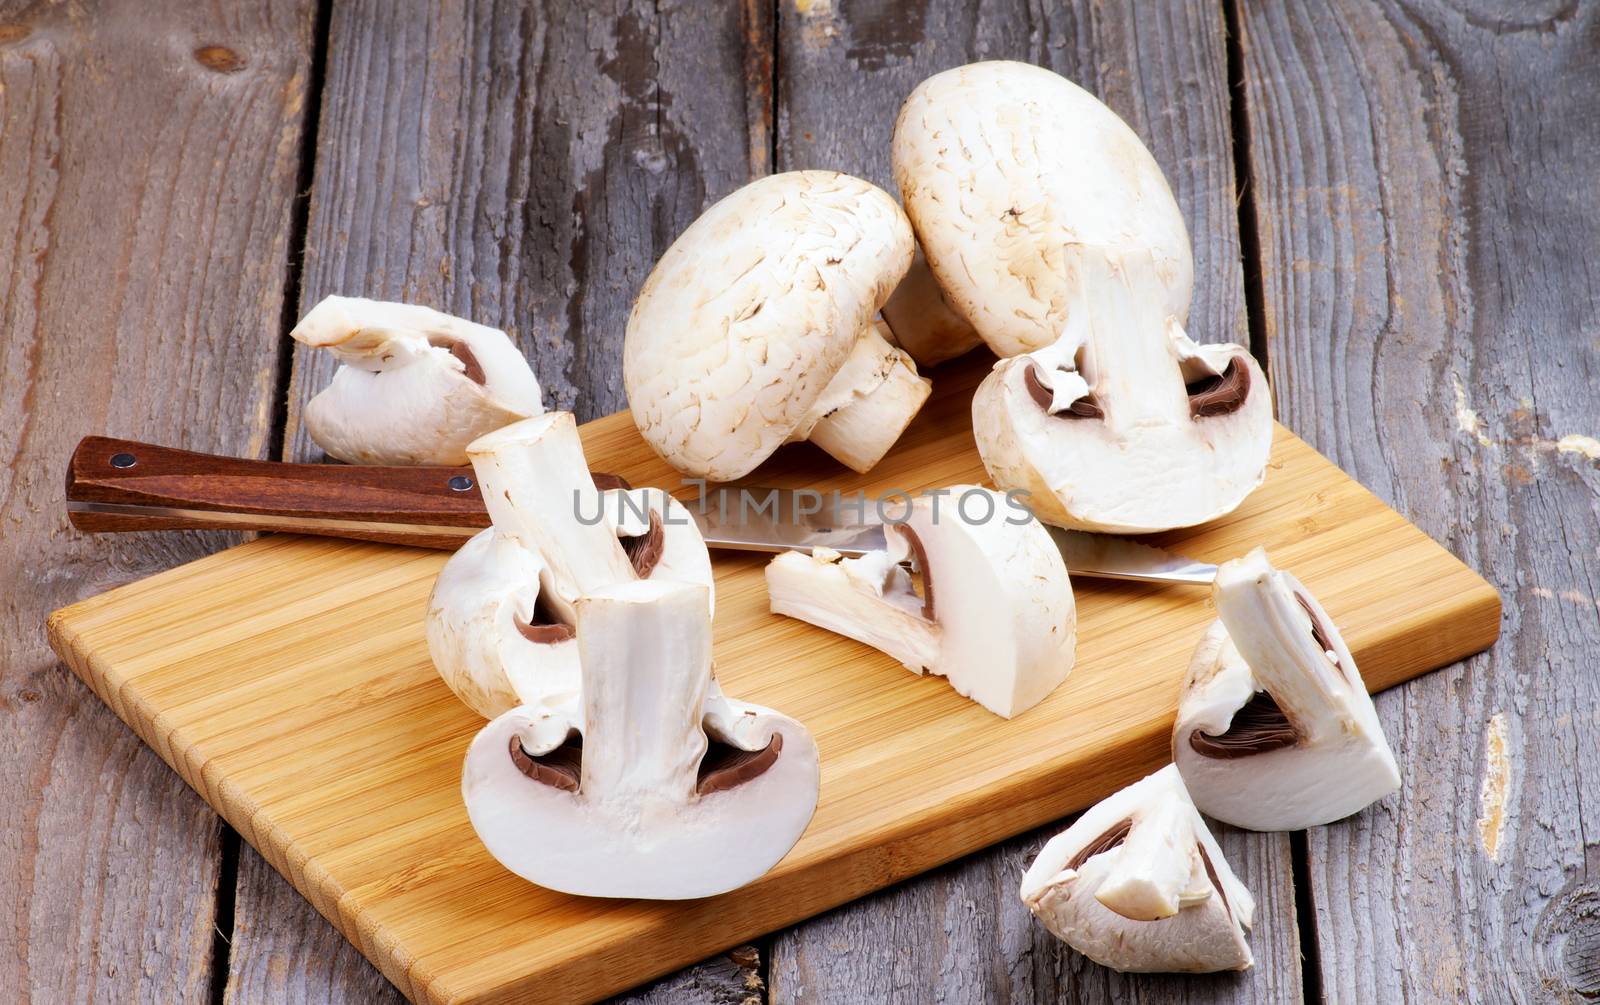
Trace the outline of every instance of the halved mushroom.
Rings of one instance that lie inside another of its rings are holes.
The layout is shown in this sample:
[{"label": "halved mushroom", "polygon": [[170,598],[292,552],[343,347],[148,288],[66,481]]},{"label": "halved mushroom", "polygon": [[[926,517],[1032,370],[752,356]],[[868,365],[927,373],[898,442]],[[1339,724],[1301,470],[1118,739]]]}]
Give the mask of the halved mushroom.
[{"label": "halved mushroom", "polygon": [[1398,768],[1355,662],[1331,618],[1295,577],[1272,567],[1259,547],[1247,556],[1221,565],[1212,591],[1220,619],[1208,629],[1194,655],[1180,701],[1173,741],[1174,760],[1198,806],[1208,815],[1253,830],[1298,830],[1344,818],[1399,788]]},{"label": "halved mushroom", "polygon": [[1155,265],[1148,253],[1132,252],[1119,263],[1085,251],[1075,271],[1083,281],[1079,302],[1057,344],[998,362],[973,398],[974,436],[986,468],[1000,488],[1027,491],[1028,503],[1044,522],[1081,529],[1136,533],[1200,524],[1232,511],[1263,479],[1272,441],[1272,405],[1258,364],[1238,346],[1197,346],[1161,311],[1152,287]]},{"label": "halved mushroom", "polygon": [[1019,892],[1024,903],[1052,934],[1096,962],[1122,972],[1208,972],[1246,969],[1254,962],[1244,932],[1253,923],[1254,898],[1232,871],[1187,792],[1175,767],[1170,765],[1091,807],[1068,829],[1048,842],[1025,873]]},{"label": "halved mushroom", "polygon": [[[984,487],[961,485],[915,500],[903,524],[884,527],[890,549],[847,560],[823,548],[810,555],[793,552],[778,555],[765,569],[771,609],[878,648],[913,671],[945,676],[957,692],[1010,719],[1041,701],[1065,679],[1075,662],[1076,604],[1063,560],[1047,531],[1027,513],[1010,506],[1004,497]],[[914,554],[921,587],[901,564]]]},{"label": "halved mushroom", "polygon": [[330,295],[317,304],[291,332],[292,337],[309,347],[329,349],[341,363],[330,384],[307,403],[303,417],[309,435],[328,455],[347,463],[407,465],[465,465],[467,445],[480,435],[543,411],[539,386],[525,358],[504,332],[420,306]]},{"label": "halved mushroom", "polygon": [[723,481],[745,475],[785,442],[809,439],[849,467],[865,472],[894,442],[931,392],[910,358],[887,341],[875,317],[907,269],[913,251],[910,227],[894,199],[865,181],[835,172],[803,171],[769,176],[745,186],[712,206],[665,252],[639,293],[625,331],[623,375],[632,414],[643,437],[667,461],[690,475]]},{"label": "halved mushroom", "polygon": [[462,790],[472,824],[489,852],[511,871],[540,886],[583,896],[676,899],[706,897],[745,885],[771,869],[796,842],[814,813],[819,783],[818,749],[803,725],[774,711],[724,697],[713,678],[707,588],[694,584],[639,580],[599,588],[575,604],[582,697],[557,708],[516,708],[491,721],[475,738],[466,757]]},{"label": "halved mushroom", "polygon": [[476,535],[446,562],[431,593],[425,624],[430,655],[440,675],[462,701],[488,719],[519,705],[542,707],[575,697],[578,689],[578,647],[573,611],[578,596],[618,581],[649,578],[691,581],[712,588],[712,570],[703,538],[688,511],[660,489],[598,490],[590,477],[572,413],[552,412],[517,423],[475,440],[467,449],[494,526]]},{"label": "halved mushroom", "polygon": [[894,173],[928,264],[950,303],[1002,359],[973,400],[974,432],[987,469],[1001,490],[1026,490],[1037,516],[1049,523],[1093,531],[1144,532],[1198,524],[1232,511],[1263,478],[1272,438],[1271,396],[1262,372],[1246,350],[1234,344],[1199,345],[1184,330],[1194,276],[1185,224],[1159,167],[1131,129],[1092,96],[1048,70],[1013,62],[984,62],[949,70],[926,80],[909,96],[897,120],[893,149]]}]

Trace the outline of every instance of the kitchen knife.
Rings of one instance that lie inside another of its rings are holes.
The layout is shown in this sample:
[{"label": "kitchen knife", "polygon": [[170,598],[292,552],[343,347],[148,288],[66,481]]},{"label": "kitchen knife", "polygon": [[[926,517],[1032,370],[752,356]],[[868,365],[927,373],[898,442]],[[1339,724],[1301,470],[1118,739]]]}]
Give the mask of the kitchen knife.
[{"label": "kitchen knife", "polygon": [[[66,494],[70,520],[80,531],[107,532],[161,529],[221,529],[290,532],[453,550],[490,524],[471,468],[399,467],[284,463],[230,458],[105,437],[87,437],[80,442],[69,463]],[[860,507],[846,505],[849,515],[833,513],[823,493],[765,488],[728,487],[709,489],[703,499],[684,504],[711,548],[771,552],[826,547],[851,557],[886,546],[882,523],[866,522]],[[1217,568],[1124,538],[1049,528],[1073,575],[1161,583],[1210,584]],[[627,487],[618,476],[593,474],[600,488]]]}]

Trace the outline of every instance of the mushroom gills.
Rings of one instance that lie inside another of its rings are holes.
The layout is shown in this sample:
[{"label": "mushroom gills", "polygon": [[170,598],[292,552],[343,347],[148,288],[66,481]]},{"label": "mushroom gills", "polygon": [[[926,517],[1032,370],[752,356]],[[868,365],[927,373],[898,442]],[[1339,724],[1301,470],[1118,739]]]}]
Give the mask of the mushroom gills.
[{"label": "mushroom gills", "polygon": [[1155,972],[1168,971],[1204,972],[1247,969],[1253,960],[1244,934],[1254,917],[1254,899],[1232,871],[1191,800],[1176,769],[1170,765],[1092,806],[1070,828],[1048,841],[1024,875],[1019,892],[1024,903],[1053,934],[1094,961],[1121,971]]},{"label": "mushroom gills", "polygon": [[1260,548],[1220,567],[1212,590],[1218,617],[1197,646],[1180,699],[1173,737],[1174,759],[1197,806],[1207,814],[1237,826],[1258,830],[1297,830],[1342,819],[1399,788],[1399,771],[1354,659],[1326,611],[1292,574],[1273,568]]}]

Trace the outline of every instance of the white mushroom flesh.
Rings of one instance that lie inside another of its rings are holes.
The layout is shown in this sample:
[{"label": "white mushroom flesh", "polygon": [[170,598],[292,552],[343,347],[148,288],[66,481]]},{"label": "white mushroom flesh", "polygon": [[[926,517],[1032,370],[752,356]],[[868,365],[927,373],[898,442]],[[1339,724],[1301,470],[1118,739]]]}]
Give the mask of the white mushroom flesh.
[{"label": "white mushroom flesh", "polygon": [[1253,923],[1254,899],[1230,868],[1186,791],[1177,770],[1170,765],[1089,808],[1072,826],[1046,844],[1024,875],[1020,891],[1023,902],[1053,934],[1094,961],[1122,972],[1206,972],[1247,969],[1253,962],[1244,931]]},{"label": "white mushroom flesh", "polygon": [[539,385],[525,358],[504,332],[420,306],[330,295],[319,303],[290,333],[308,347],[329,349],[341,363],[329,386],[307,403],[303,418],[309,436],[331,456],[348,463],[406,465],[461,465],[467,463],[466,446],[480,435],[543,411]]},{"label": "white mushroom flesh", "polygon": [[1213,817],[1254,830],[1297,830],[1342,819],[1399,788],[1398,768],[1355,662],[1331,618],[1305,587],[1290,574],[1273,568],[1260,548],[1245,557],[1220,566],[1212,592],[1220,619],[1210,627],[1196,651],[1181,697],[1173,742],[1175,760],[1198,807]]},{"label": "white mushroom flesh", "polygon": [[[632,413],[643,438],[667,461],[690,475],[723,482],[746,474],[782,444],[832,425],[819,444],[846,464],[863,469],[877,462],[921,406],[929,391],[909,358],[885,343],[875,328],[875,317],[910,264],[913,242],[906,216],[888,194],[860,179],[832,172],[806,171],[775,175],[750,183],[709,208],[663,255],[641,290],[627,324],[622,372]],[[861,381],[835,381],[853,359]]]},{"label": "white mushroom flesh", "polygon": [[[847,560],[823,549],[814,554],[787,553],[777,556],[765,570],[771,609],[876,647],[914,671],[945,676],[956,691],[1008,719],[1039,703],[1067,677],[1075,658],[1076,608],[1062,556],[1043,527],[992,490],[960,484],[915,501],[902,527],[886,526],[890,549]],[[915,554],[922,576],[922,593],[899,563]]]},{"label": "white mushroom flesh", "polygon": [[814,812],[819,783],[818,750],[806,729],[785,715],[724,697],[713,678],[707,590],[699,585],[639,580],[597,590],[576,603],[583,699],[565,708],[565,717],[519,706],[486,725],[469,748],[463,775],[463,794],[473,826],[490,853],[511,871],[541,886],[576,895],[660,899],[700,898],[744,886],[769,870],[797,841]]}]

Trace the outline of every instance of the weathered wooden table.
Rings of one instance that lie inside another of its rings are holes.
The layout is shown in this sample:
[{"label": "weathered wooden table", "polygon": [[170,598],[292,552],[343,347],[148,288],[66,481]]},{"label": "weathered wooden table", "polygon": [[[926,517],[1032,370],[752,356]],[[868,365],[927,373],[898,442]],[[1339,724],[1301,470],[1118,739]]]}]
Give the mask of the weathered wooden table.
[{"label": "weathered wooden table", "polygon": [[1403,765],[1403,792],[1353,820],[1300,835],[1219,835],[1262,905],[1252,972],[1196,979],[1120,977],[1082,961],[1033,925],[1014,894],[1023,867],[1051,831],[1029,835],[641,990],[646,1001],[1583,1001],[1600,994],[1600,379],[1600,5],[1582,0],[1384,0],[1102,2],[783,0],[630,2],[52,2],[0,4],[0,868],[0,992],[9,1001],[394,1001],[397,993],[50,654],[41,627],[49,609],[230,543],[220,534],[86,539],[68,529],[60,497],[63,462],[79,435],[102,432],[245,456],[311,457],[298,409],[329,369],[290,350],[291,321],[329,292],[416,300],[512,330],[557,404],[588,418],[624,407],[618,358],[625,309],[656,256],[706,205],[756,175],[797,167],[837,167],[888,184],[888,139],[898,101],[929,72],[978,58],[1015,58],[1051,66],[1101,96],[1144,137],[1167,172],[1192,227],[1199,280],[1190,331],[1203,339],[1248,342],[1270,370],[1282,420],[1501,587],[1505,635],[1493,651],[1384,695],[1377,704]]}]

